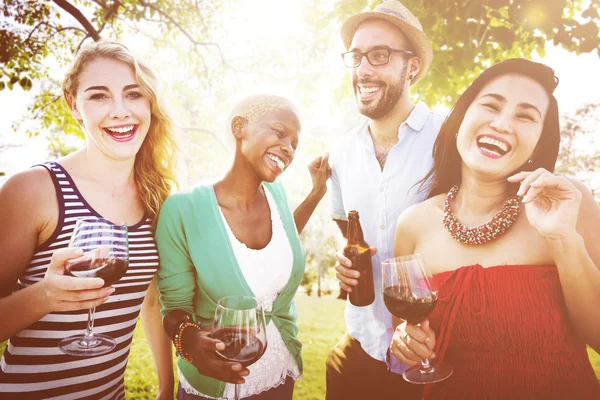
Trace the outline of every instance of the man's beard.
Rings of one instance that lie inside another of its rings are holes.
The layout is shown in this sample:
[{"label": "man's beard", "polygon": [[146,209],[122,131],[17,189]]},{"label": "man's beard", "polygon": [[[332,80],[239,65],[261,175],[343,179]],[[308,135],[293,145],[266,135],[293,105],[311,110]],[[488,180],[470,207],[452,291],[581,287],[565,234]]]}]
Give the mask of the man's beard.
[{"label": "man's beard", "polygon": [[[375,80],[363,80],[357,81],[354,85],[359,111],[362,114],[371,119],[380,119],[388,115],[396,106],[403,94],[404,88],[403,84],[406,80],[407,68],[403,68],[399,75],[400,75],[400,79],[388,84],[384,82]],[[364,103],[359,100],[360,92],[359,93],[358,83],[372,83],[378,85],[383,92],[383,96],[379,100],[373,99]]]}]

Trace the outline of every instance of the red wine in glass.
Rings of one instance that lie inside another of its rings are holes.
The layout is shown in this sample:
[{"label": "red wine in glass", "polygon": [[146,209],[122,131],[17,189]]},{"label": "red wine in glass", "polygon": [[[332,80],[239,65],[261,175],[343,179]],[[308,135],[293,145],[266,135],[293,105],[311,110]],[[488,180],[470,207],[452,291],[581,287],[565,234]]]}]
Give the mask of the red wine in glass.
[{"label": "red wine in glass", "polygon": [[[414,254],[382,261],[382,288],[385,305],[389,312],[395,316],[413,325],[417,325],[422,321],[426,319],[436,306],[438,299],[437,291],[430,271],[421,254]],[[435,383],[447,379],[453,372],[452,367],[446,364],[438,362],[433,364],[427,359],[423,359],[421,363],[404,371],[403,376],[406,381],[417,384]]]},{"label": "red wine in glass", "polygon": [[[240,362],[244,367],[250,366],[261,358],[267,349],[267,340],[265,319],[263,308],[253,296],[228,296],[220,299],[217,303],[211,337],[221,340],[225,344],[226,349],[214,352],[218,357],[226,361]],[[235,384],[235,400],[240,399],[240,385]]]},{"label": "red wine in glass", "polygon": [[[112,285],[120,280],[126,274],[129,263],[128,236],[128,229],[126,224],[114,224],[107,220],[100,218],[88,218],[77,220],[68,246],[82,249],[83,255],[75,259],[68,260],[65,264],[65,274],[81,279],[100,278],[104,280],[104,287]],[[110,336],[93,332],[95,308],[88,310],[87,328],[84,333],[67,337],[61,340],[58,346],[61,351],[69,355],[86,357],[91,356],[96,356],[108,353],[116,347],[116,341]]]},{"label": "red wine in glass", "polygon": [[[383,293],[385,306],[393,315],[415,325],[424,320],[433,310],[437,303],[437,293],[424,288],[416,288],[402,287],[398,285],[392,285],[384,289]],[[419,295],[414,296],[415,292]]]},{"label": "red wine in glass", "polygon": [[128,266],[128,261],[116,258],[101,258],[97,259],[85,259],[68,263],[67,267],[67,271],[69,275],[82,278],[101,278],[105,281],[103,287],[109,286],[119,281],[126,274]]},{"label": "red wine in glass", "polygon": [[225,328],[216,331],[211,334],[211,337],[222,341],[227,347],[223,350],[215,352],[219,357],[225,361],[239,362],[245,368],[253,364],[260,359],[266,350],[267,346],[257,335],[248,335]]}]

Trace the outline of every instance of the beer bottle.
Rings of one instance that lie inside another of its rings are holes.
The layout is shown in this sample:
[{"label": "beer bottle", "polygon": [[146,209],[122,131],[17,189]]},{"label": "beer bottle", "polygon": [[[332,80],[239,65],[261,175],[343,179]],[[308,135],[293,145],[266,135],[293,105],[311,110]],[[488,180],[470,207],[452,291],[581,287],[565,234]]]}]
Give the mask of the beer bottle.
[{"label": "beer bottle", "polygon": [[352,305],[359,306],[366,306],[372,304],[375,298],[373,276],[370,247],[364,240],[362,229],[360,224],[358,212],[355,209],[348,212],[348,220],[347,243],[344,249],[344,255],[353,263],[351,268],[360,272],[360,276],[358,279],[358,285],[352,287],[352,291],[347,295]]}]

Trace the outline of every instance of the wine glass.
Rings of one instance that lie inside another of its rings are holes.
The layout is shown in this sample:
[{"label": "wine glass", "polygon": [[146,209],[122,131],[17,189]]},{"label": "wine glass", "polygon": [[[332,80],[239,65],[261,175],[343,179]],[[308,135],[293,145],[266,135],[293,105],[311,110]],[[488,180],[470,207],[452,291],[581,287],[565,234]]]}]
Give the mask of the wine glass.
[{"label": "wine glass", "polygon": [[[267,339],[264,312],[263,308],[253,296],[228,296],[220,299],[217,303],[211,337],[222,341],[225,345],[225,350],[216,350],[216,355],[225,361],[239,362],[245,368],[259,360],[265,352],[267,347]],[[239,400],[240,385],[235,384],[235,399]]]},{"label": "wine glass", "polygon": [[[437,303],[438,294],[430,272],[421,254],[414,254],[386,260],[382,262],[382,281],[384,302],[387,308],[393,315],[406,321],[411,324],[417,325],[431,314]],[[449,365],[437,362],[433,366],[429,359],[423,359],[419,364],[407,369],[403,374],[404,379],[411,383],[422,384],[439,382],[447,378],[452,374],[453,370]]]},{"label": "wine glass", "polygon": [[[117,282],[126,274],[129,262],[128,231],[126,224],[117,225],[100,218],[86,218],[77,220],[70,242],[69,246],[83,249],[83,256],[66,262],[66,271],[68,275],[84,279],[98,277],[104,280],[104,288]],[[58,342],[60,350],[67,354],[75,356],[98,356],[109,352],[116,347],[116,341],[109,336],[93,332],[95,307],[88,310],[88,320],[87,327],[84,333],[67,337]]]}]

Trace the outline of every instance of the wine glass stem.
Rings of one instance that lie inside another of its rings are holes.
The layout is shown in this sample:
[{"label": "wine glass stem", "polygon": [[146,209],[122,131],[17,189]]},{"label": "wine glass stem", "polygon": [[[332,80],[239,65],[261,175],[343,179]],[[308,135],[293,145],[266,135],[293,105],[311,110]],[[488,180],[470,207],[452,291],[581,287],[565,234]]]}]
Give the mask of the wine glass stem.
[{"label": "wine glass stem", "polygon": [[421,360],[421,372],[424,373],[432,373],[434,370],[434,368],[432,367],[428,358],[426,358]]},{"label": "wine glass stem", "polygon": [[94,308],[90,308],[88,311],[88,320],[87,327],[85,331],[83,341],[88,343],[93,341],[93,331],[95,312],[95,306]]},{"label": "wine glass stem", "polygon": [[236,400],[240,400],[240,389],[241,389],[239,384],[235,384],[234,395],[234,399]]}]

